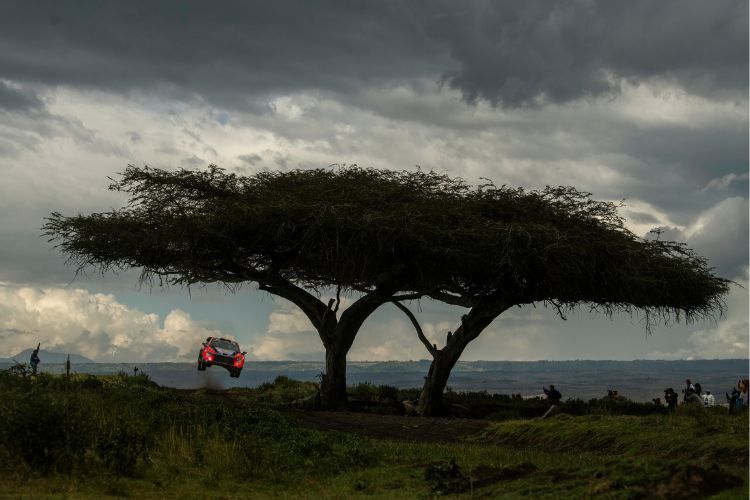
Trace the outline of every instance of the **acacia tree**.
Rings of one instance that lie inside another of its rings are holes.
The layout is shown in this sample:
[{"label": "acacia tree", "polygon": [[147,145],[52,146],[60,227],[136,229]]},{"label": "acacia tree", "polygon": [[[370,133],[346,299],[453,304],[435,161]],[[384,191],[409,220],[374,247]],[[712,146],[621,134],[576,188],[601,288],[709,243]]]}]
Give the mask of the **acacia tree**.
[{"label": "acacia tree", "polygon": [[393,301],[411,320],[421,341],[433,358],[421,392],[418,408],[420,415],[432,415],[441,411],[442,395],[453,367],[468,344],[508,308],[539,302],[556,308],[562,319],[568,310],[582,305],[605,314],[643,312],[647,332],[656,322],[691,321],[721,313],[730,281],[715,276],[705,260],[681,243],[640,239],[627,230],[615,204],[592,200],[589,193],[583,193],[569,187],[550,188],[540,191],[527,191],[488,184],[462,193],[465,236],[456,251],[465,258],[444,269],[454,277],[439,293],[427,294],[438,300],[469,308],[442,349],[429,342],[413,314],[397,300]]},{"label": "acacia tree", "polygon": [[[626,230],[613,205],[592,200],[572,187],[530,191],[485,185],[470,189],[463,181],[431,172],[397,172],[353,167],[284,172],[263,172],[250,176],[231,175],[212,165],[205,171],[168,171],[130,166],[109,188],[129,195],[129,203],[117,211],[67,217],[53,212],[43,229],[79,269],[141,268],[141,279],[185,285],[221,282],[231,287],[254,281],[260,289],[292,301],[306,314],[322,340],[326,353],[326,371],[321,384],[322,401],[329,406],[346,405],[346,356],[364,320],[380,305],[424,296],[471,308],[444,348],[439,350],[425,342],[434,359],[419,403],[422,414],[437,412],[450,371],[469,342],[507,308],[541,301],[559,309],[584,304],[609,312],[643,309],[649,318],[684,315],[687,320],[722,309],[720,297],[727,291],[727,281],[713,276],[705,261],[683,246],[674,243],[640,240]],[[355,291],[360,295],[346,310],[339,312],[341,293]],[[337,296],[324,303],[317,290],[334,287]]]},{"label": "acacia tree", "polygon": [[[372,311],[387,301],[419,297],[422,293],[439,289],[444,258],[461,235],[459,203],[467,189],[463,182],[431,172],[397,172],[353,167],[283,172],[262,172],[252,176],[231,175],[212,165],[206,171],[170,170],[129,167],[108,188],[128,194],[129,201],[121,210],[68,217],[53,212],[42,229],[78,269],[141,269],[141,279],[181,285],[220,283],[233,287],[253,281],[260,289],[291,301],[304,312],[320,336],[326,352],[326,370],[321,385],[322,402],[329,407],[346,405],[346,356],[361,325]],[[356,291],[360,296],[347,308],[339,313],[341,293]],[[336,289],[336,297],[324,302],[317,291],[330,287]]]}]

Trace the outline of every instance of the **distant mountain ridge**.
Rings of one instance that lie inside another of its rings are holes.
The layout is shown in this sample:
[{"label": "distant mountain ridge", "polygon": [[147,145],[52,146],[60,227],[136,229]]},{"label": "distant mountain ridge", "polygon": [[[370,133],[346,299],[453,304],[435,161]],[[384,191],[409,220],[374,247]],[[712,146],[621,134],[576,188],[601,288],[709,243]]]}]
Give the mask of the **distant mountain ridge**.
[{"label": "distant mountain ridge", "polygon": [[[41,364],[50,363],[64,363],[67,359],[69,353],[64,353],[52,352],[40,349],[39,354],[40,362]],[[6,358],[0,358],[0,363],[13,363],[14,360],[20,363],[28,363],[30,359],[33,348],[28,348],[13,356]],[[78,354],[70,353],[70,359],[71,363],[81,364],[82,363],[95,363],[95,361]]]}]

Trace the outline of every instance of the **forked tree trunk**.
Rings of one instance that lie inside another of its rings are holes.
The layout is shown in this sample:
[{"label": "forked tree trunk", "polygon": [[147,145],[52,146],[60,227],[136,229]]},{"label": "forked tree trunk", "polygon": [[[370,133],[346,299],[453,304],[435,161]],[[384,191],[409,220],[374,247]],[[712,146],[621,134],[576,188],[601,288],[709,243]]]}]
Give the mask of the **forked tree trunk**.
[{"label": "forked tree trunk", "polygon": [[459,358],[462,350],[456,354],[446,352],[447,345],[445,349],[440,350],[431,363],[430,368],[424,382],[417,408],[417,413],[422,416],[433,416],[438,415],[444,412],[442,397],[453,367]]},{"label": "forked tree trunk", "polygon": [[462,319],[462,324],[449,339],[443,349],[431,351],[433,358],[428,374],[425,379],[417,407],[417,413],[421,416],[433,416],[441,414],[445,409],[442,401],[444,391],[453,368],[468,344],[473,340],[499,315],[509,307],[505,303],[494,301],[480,303],[473,307]]},{"label": "forked tree trunk", "polygon": [[334,409],[340,409],[348,407],[348,400],[346,380],[346,357],[363,323],[372,312],[385,302],[389,300],[394,290],[387,290],[379,289],[366,295],[362,296],[341,313],[340,319],[334,323],[336,327],[326,332],[325,337],[321,335],[326,351],[326,370],[321,385],[321,402],[324,407]]},{"label": "forked tree trunk", "polygon": [[[366,319],[377,307],[390,300],[396,290],[394,284],[382,283],[374,290],[362,296],[341,313],[340,318],[336,317],[340,300],[339,294],[326,305],[313,295],[294,284],[277,276],[267,277],[259,283],[259,288],[290,300],[304,312],[318,332],[326,352],[326,370],[321,381],[320,398],[323,407],[335,409],[345,408],[348,403],[346,388],[346,357],[361,326]],[[384,281],[388,280],[388,275],[384,274]]]}]

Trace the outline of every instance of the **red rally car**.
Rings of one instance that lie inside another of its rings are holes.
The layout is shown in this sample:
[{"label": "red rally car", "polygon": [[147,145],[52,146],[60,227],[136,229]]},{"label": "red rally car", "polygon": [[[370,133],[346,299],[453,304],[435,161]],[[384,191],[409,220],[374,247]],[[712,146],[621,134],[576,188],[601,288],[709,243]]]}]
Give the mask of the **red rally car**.
[{"label": "red rally car", "polygon": [[246,352],[241,352],[238,344],[233,340],[215,337],[208,337],[199,352],[198,359],[198,370],[203,371],[208,367],[215,365],[226,368],[229,372],[231,377],[238,378],[244,365]]}]

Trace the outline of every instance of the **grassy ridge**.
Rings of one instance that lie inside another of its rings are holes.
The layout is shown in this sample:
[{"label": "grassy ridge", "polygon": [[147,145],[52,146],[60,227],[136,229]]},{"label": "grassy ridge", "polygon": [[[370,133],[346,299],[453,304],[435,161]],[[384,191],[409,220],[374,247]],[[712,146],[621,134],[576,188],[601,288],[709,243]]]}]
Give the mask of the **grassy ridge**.
[{"label": "grassy ridge", "polygon": [[627,416],[604,416],[594,415],[575,417],[560,415],[553,419],[524,421],[520,420],[494,423],[476,440],[497,445],[554,451],[583,451],[630,457],[645,456],[664,458],[676,457],[685,460],[743,466],[748,465],[748,429],[747,412],[728,416],[726,409],[717,407],[708,409],[686,406],[682,406],[672,415],[654,415],[641,417]]},{"label": "grassy ridge", "polygon": [[364,466],[373,462],[374,458],[367,440],[346,434],[325,433],[297,426],[278,412],[261,407],[239,408],[204,397],[191,397],[172,390],[159,388],[145,377],[111,376],[107,377],[75,376],[68,381],[58,376],[44,375],[22,378],[5,375],[0,376],[0,395],[4,403],[0,408],[0,468],[6,472],[51,474],[56,473],[79,476],[103,474],[125,477],[141,477],[150,471],[158,474],[176,470],[198,470],[216,479],[235,474],[246,478],[255,476],[277,482],[297,473],[324,474],[332,469]]},{"label": "grassy ridge", "polygon": [[[304,427],[278,409],[307,398],[315,386],[283,378],[257,388],[189,393],[158,387],[145,376],[73,376],[70,380],[47,374],[28,378],[0,371],[0,498],[102,498],[106,497],[167,498],[324,498],[328,497],[425,498],[441,496],[504,498],[580,498],[590,496],[612,498],[695,498],[718,494],[720,498],[747,498],[748,414],[729,415],[721,411],[681,408],[675,414],[619,415],[645,411],[647,407],[573,402],[568,409],[573,415],[560,415],[550,419],[507,419],[489,424],[482,434],[457,444],[410,443],[369,439],[346,433],[320,431]],[[538,403],[478,393],[449,396],[463,404],[481,406],[504,419],[520,412],[536,412]],[[352,389],[360,404],[385,412],[400,395],[388,389],[367,386]]]}]

